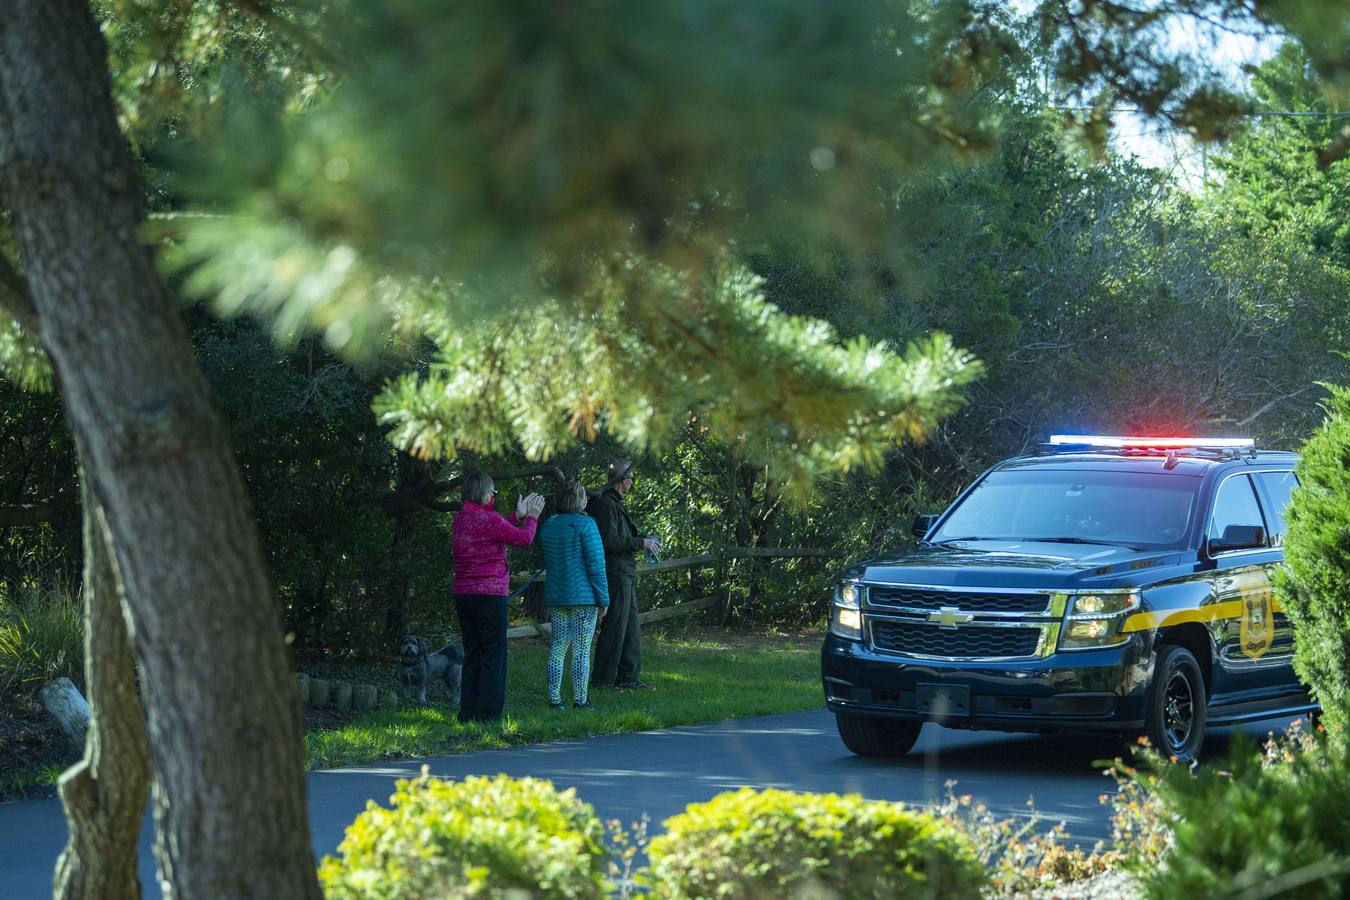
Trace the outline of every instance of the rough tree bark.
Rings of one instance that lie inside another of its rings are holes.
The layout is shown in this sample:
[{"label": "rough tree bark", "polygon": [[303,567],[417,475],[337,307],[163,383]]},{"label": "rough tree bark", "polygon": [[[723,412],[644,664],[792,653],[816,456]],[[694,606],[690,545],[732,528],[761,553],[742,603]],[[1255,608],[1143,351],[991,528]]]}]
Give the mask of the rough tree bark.
[{"label": "rough tree bark", "polygon": [[106,540],[106,523],[95,498],[86,489],[83,508],[86,688],[94,712],[83,759],[63,774],[58,785],[70,826],[70,838],[55,867],[54,900],[118,900],[140,896],[137,847],[149,786],[150,773],[142,711],[134,684],[132,653],[117,573]]},{"label": "rough tree bark", "polygon": [[143,194],[116,122],[103,41],[88,5],[80,0],[0,0],[0,173],[44,346],[52,358],[81,459],[107,522],[130,613],[156,787],[154,803],[161,879],[169,896],[319,898],[305,803],[299,703],[242,483],[185,332],[149,251],[138,243]]}]

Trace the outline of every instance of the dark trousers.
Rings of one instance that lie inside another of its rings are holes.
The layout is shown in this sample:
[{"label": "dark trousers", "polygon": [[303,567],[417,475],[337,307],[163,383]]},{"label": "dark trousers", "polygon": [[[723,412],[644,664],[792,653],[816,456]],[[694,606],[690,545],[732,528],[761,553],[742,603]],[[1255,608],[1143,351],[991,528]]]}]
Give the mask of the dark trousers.
[{"label": "dark trousers", "polygon": [[503,716],[507,668],[507,596],[455,594],[454,599],[464,647],[459,721],[497,721]]},{"label": "dark trousers", "polygon": [[620,576],[610,576],[607,580],[610,602],[607,613],[600,623],[599,636],[592,669],[591,685],[607,687],[624,682],[638,680],[640,668],[640,632],[639,613],[635,602],[635,579]]}]

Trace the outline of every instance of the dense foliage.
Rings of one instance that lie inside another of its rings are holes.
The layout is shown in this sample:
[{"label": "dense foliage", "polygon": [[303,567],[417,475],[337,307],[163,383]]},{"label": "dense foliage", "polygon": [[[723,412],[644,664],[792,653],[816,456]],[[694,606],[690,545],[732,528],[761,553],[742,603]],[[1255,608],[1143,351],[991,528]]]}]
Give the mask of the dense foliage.
[{"label": "dense foliage", "polygon": [[1322,165],[1317,150],[1329,145],[1350,119],[1342,105],[1335,104],[1311,68],[1306,53],[1297,45],[1287,44],[1253,73],[1250,98],[1256,110],[1215,160],[1225,181],[1216,213],[1245,233],[1278,235],[1289,241],[1299,241],[1342,267],[1350,266],[1350,159],[1344,158]]},{"label": "dense foliage", "polygon": [[1350,720],[1350,596],[1345,589],[1350,572],[1350,548],[1345,540],[1350,523],[1350,388],[1334,387],[1327,402],[1328,420],[1304,446],[1296,472],[1299,482],[1287,514],[1288,530],[1285,539],[1286,570],[1281,572],[1276,585],[1294,628],[1295,668],[1322,707],[1328,728],[1345,736]]},{"label": "dense foliage", "polygon": [[458,783],[424,776],[397,782],[388,810],[371,802],[348,829],[335,857],[325,857],[319,871],[326,897],[359,900],[407,900],[435,897],[505,898],[522,895],[567,898],[603,898],[606,853],[602,826],[589,805],[577,800],[572,790],[557,792],[550,782],[532,779],[470,777]]},{"label": "dense foliage", "polygon": [[[1350,278],[1334,237],[1337,166],[1324,173],[1306,161],[1307,203],[1271,190],[1272,172],[1282,172],[1303,119],[1263,119],[1232,142],[1224,182],[1207,197],[1192,198],[1160,173],[1115,158],[1100,163],[1075,146],[1046,97],[1015,77],[998,94],[1001,142],[988,159],[962,168],[933,166],[920,177],[886,178],[894,197],[892,251],[861,267],[850,253],[779,238],[728,256],[697,308],[723,318],[699,351],[676,316],[650,345],[627,334],[624,297],[597,286],[593,318],[563,296],[463,325],[434,307],[416,316],[426,340],[396,333],[378,361],[355,363],[319,338],[296,334],[279,350],[264,327],[239,318],[222,324],[198,309],[190,318],[200,360],[230,424],[285,618],[299,652],[381,656],[405,629],[443,635],[449,623],[448,525],[456,475],[480,463],[498,472],[526,467],[531,452],[597,486],[607,458],[666,435],[639,459],[640,484],[630,503],[643,527],[666,537],[666,556],[696,555],[731,546],[816,546],[854,557],[904,543],[913,513],[935,511],[989,462],[1024,450],[1051,430],[1172,431],[1254,434],[1263,446],[1295,448],[1321,418],[1319,381],[1345,381]],[[0,576],[9,584],[78,568],[73,458],[54,398],[10,389],[0,401],[6,420],[0,494],[13,499],[15,519],[0,550]],[[689,577],[665,576],[644,582],[645,602],[721,592],[731,620],[814,623],[824,606],[828,560],[744,560]],[[1261,68],[1255,90],[1273,98],[1308,90],[1306,73],[1285,52]],[[491,453],[435,463],[400,453],[386,442],[392,425],[399,443],[442,454],[471,431]],[[716,330],[768,324],[742,347],[751,366],[724,368]],[[149,172],[171,160],[149,106],[138,106]],[[717,380],[686,378],[650,361],[690,348]],[[654,300],[688,297],[689,284],[669,268],[665,290],[652,285],[660,267],[648,260],[638,266]],[[985,375],[970,383],[978,369],[932,341],[936,331],[978,356]],[[894,446],[912,424],[944,417],[920,445]],[[930,349],[908,362],[874,348],[916,342]],[[501,481],[505,493],[551,487],[551,477]],[[473,311],[492,299],[464,284],[452,295]],[[593,432],[567,410],[607,404]],[[958,371],[966,406],[935,387]],[[301,56],[286,84],[312,91]],[[1278,196],[1286,213],[1241,213]],[[816,491],[803,499],[795,473],[812,475]],[[915,366],[934,352],[950,354],[947,366]],[[593,443],[558,443],[558,425]],[[537,562],[523,552],[512,557],[518,570]],[[870,421],[838,419],[871,408]],[[740,400],[718,402],[730,383]],[[669,382],[652,394],[647,378]]]},{"label": "dense foliage", "polygon": [[333,357],[317,340],[305,340],[289,352],[278,350],[265,330],[246,320],[219,322],[203,315],[196,318],[198,359],[231,426],[231,439],[250,494],[282,609],[298,653],[386,653],[407,629],[416,597],[449,598],[449,516],[429,514],[424,506],[397,503],[400,493],[433,476],[431,469],[393,453],[370,407],[385,370],[359,369]]},{"label": "dense foliage", "polygon": [[[1171,431],[1254,434],[1262,445],[1294,449],[1321,419],[1319,381],[1344,381],[1349,282],[1343,243],[1345,161],[1321,167],[1314,151],[1335,138],[1336,118],[1251,118],[1216,159],[1224,179],[1199,199],[1179,189],[1167,174],[1084,151],[1037,76],[1054,55],[1018,57],[1007,44],[1011,21],[975,11],[928,24],[957,54],[948,86],[886,138],[905,158],[845,158],[844,147],[884,130],[875,110],[858,110],[854,129],[798,170],[787,144],[769,155],[816,188],[870,185],[866,207],[831,208],[811,223],[766,215],[787,197],[726,195],[665,217],[666,227],[587,255],[568,242],[594,241],[636,213],[621,186],[604,180],[595,230],[580,232],[537,214],[565,193],[473,193],[473,205],[506,204],[520,240],[478,259],[463,246],[418,249],[470,213],[429,203],[420,172],[426,147],[380,143],[378,130],[353,126],[394,112],[332,52],[340,19],[321,26],[302,5],[281,15],[206,2],[164,8],[104,3],[118,99],[150,187],[157,228],[181,263],[187,292],[205,292],[220,310],[257,314],[220,323],[199,307],[188,316],[200,360],[229,422],[286,622],[298,653],[381,656],[404,630],[445,633],[451,566],[447,540],[455,477],[472,466],[519,471],[536,456],[597,486],[609,455],[639,453],[640,484],[630,503],[644,528],[664,535],[670,557],[736,546],[815,546],[853,557],[904,543],[912,514],[937,510],[989,462],[1026,449],[1052,430]],[[74,459],[55,398],[6,387],[0,397],[0,524],[0,578],[7,586],[74,579],[78,542]],[[721,592],[729,620],[817,622],[831,562],[740,560],[714,570],[645,580],[644,602]],[[1323,72],[1293,43],[1254,74],[1250,104],[1312,112],[1335,108]],[[511,157],[487,160],[501,185],[575,155],[580,124],[562,122]],[[736,127],[736,158],[761,153],[771,120],[722,120],[706,93],[695,120],[712,119],[698,146],[725,149]],[[870,56],[850,62],[851,77],[931,78],[944,64],[936,56],[897,63]],[[453,54],[388,63],[430,67],[417,92],[487,58],[458,43]],[[765,34],[764,57],[744,60],[770,98],[790,89],[769,76],[779,47]],[[42,380],[31,342],[10,342],[7,373]],[[635,125],[613,109],[585,107],[577,120],[616,135]],[[499,89],[523,98],[544,76],[533,61]],[[637,167],[636,149],[620,141],[588,165]],[[792,4],[773,14],[823,27],[838,14]],[[540,247],[528,281],[492,276]],[[506,496],[554,484],[541,476],[501,482]],[[714,174],[689,165],[681,183],[716,187]],[[208,138],[228,156],[201,168]],[[481,147],[454,144],[452,158],[480,159]],[[233,212],[231,216],[182,216],[187,206]],[[638,24],[703,39],[666,20]],[[407,3],[403,15],[435,18],[426,4]],[[500,26],[504,11],[483,9],[483,28]],[[446,273],[481,262],[484,271],[454,280]],[[643,44],[653,66],[669,51]],[[533,568],[532,554],[517,553],[514,568]],[[827,41],[797,51],[829,55]]]},{"label": "dense foliage", "polygon": [[1302,738],[1274,744],[1261,755],[1248,742],[1240,741],[1222,764],[1192,769],[1155,759],[1149,790],[1157,797],[1172,833],[1172,846],[1144,870],[1148,896],[1153,898],[1246,896],[1324,898],[1342,897],[1350,886],[1350,822],[1343,813],[1350,802],[1350,764],[1344,743],[1306,734]]},{"label": "dense foliage", "polygon": [[80,607],[70,595],[58,590],[45,593],[29,588],[0,597],[0,691],[35,693],[44,685],[57,677],[69,678],[78,685],[83,683],[84,644],[85,631]]},{"label": "dense foliage", "polygon": [[407,0],[376,11],[343,2],[326,7],[314,42],[344,51],[337,78],[300,111],[288,100],[301,84],[277,82],[281,98],[237,91],[197,130],[179,176],[191,214],[175,220],[169,258],[189,292],[268,319],[284,339],[306,330],[322,333],[328,346],[357,357],[383,349],[386,331],[429,335],[437,346],[431,370],[394,382],[379,403],[395,444],[423,458],[518,448],[533,459],[557,454],[603,429],[636,450],[664,449],[692,411],[721,437],[743,441],[741,454],[768,465],[799,495],[824,473],[872,463],[898,439],[924,434],[962,401],[959,389],[979,371],[969,356],[938,336],[888,345],[861,334],[841,347],[825,324],[782,316],[738,263],[733,247],[790,236],[813,247],[829,241],[855,256],[893,257],[896,210],[877,189],[918,165],[962,157],[991,140],[993,110],[967,101],[1015,49],[995,15],[977,4],[832,6],[799,1],[739,8],[698,0],[655,12],[609,2],[544,12],[535,2],[462,4],[448,17],[441,4]]},{"label": "dense foliage", "polygon": [[864,898],[976,896],[987,877],[969,840],[950,824],[895,803],[864,800],[858,795],[810,794],[744,788],[689,807],[664,823],[664,832],[651,841],[648,851],[652,863],[647,876],[654,896],[672,898],[724,897],[738,899],[818,895],[860,900]]}]

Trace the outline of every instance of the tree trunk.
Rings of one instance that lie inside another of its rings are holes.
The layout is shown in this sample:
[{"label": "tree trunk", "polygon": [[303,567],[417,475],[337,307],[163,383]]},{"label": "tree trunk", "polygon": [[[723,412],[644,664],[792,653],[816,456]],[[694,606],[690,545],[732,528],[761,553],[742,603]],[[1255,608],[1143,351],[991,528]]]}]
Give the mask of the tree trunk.
[{"label": "tree trunk", "polygon": [[69,822],[70,838],[56,865],[54,900],[115,900],[140,896],[137,847],[147,797],[150,774],[142,712],[133,677],[133,661],[119,581],[107,544],[106,523],[94,497],[86,488],[84,495],[85,674],[93,716],[83,759],[61,776],[59,789]]},{"label": "tree trunk", "polygon": [[300,709],[243,486],[175,306],[139,236],[142,192],[114,113],[103,41],[88,5],[80,0],[0,0],[0,171],[32,297],[91,489],[104,511],[129,610],[156,783],[157,853],[167,894],[191,898],[273,897],[319,898],[305,804]]}]

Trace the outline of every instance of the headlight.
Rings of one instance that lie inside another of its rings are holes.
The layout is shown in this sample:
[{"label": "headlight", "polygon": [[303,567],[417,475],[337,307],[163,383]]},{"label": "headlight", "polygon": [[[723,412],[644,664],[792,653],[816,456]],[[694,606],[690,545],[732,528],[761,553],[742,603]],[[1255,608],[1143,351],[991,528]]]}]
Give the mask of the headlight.
[{"label": "headlight", "polygon": [[1128,636],[1120,633],[1120,627],[1129,614],[1139,609],[1141,604],[1139,591],[1131,589],[1125,590],[1086,592],[1068,595],[1066,621],[1059,640],[1059,650],[1091,649],[1117,646],[1129,640]]},{"label": "headlight", "polygon": [[1081,618],[1087,616],[1112,616],[1137,609],[1139,605],[1138,591],[1131,591],[1086,593],[1070,596],[1072,603],[1068,611],[1071,618]]},{"label": "headlight", "polygon": [[858,582],[853,580],[842,581],[836,588],[834,604],[842,608],[860,609],[860,587]]},{"label": "headlight", "polygon": [[836,588],[831,610],[830,630],[834,635],[853,640],[860,640],[862,635],[861,596],[861,588],[856,580],[844,580]]}]

